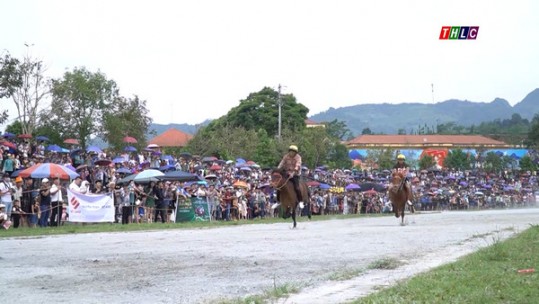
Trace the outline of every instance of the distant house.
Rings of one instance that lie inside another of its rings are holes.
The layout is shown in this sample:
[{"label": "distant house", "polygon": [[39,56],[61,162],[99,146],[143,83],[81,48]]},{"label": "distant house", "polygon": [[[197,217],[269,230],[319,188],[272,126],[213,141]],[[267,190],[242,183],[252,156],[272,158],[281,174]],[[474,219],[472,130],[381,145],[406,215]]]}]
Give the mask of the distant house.
[{"label": "distant house", "polygon": [[307,128],[309,128],[320,127],[325,128],[325,124],[321,123],[318,123],[310,119],[306,119],[305,122]]},{"label": "distant house", "polygon": [[171,128],[159,135],[149,140],[149,144],[155,144],[161,147],[182,147],[186,146],[189,141],[193,136],[189,134],[183,132],[174,128]]}]

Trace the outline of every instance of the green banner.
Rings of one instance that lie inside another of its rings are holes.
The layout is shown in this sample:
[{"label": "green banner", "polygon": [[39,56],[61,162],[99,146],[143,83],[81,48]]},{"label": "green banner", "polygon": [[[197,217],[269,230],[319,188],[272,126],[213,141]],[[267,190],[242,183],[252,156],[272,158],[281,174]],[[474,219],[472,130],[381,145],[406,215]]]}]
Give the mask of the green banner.
[{"label": "green banner", "polygon": [[209,208],[208,203],[205,197],[192,197],[186,200],[179,200],[177,204],[176,215],[176,222],[199,221],[208,221],[211,219],[211,215],[209,212]]}]

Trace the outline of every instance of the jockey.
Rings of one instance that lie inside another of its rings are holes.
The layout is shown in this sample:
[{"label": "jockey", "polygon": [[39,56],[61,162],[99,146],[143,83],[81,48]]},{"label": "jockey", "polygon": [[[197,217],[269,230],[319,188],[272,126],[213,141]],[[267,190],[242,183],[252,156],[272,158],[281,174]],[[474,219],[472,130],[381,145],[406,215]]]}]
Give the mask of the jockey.
[{"label": "jockey", "polygon": [[412,198],[411,191],[411,186],[408,180],[407,176],[409,172],[409,167],[407,163],[405,161],[405,157],[402,153],[397,156],[397,162],[393,167],[393,171],[395,172],[399,172],[403,173],[404,177],[404,187],[406,188],[408,195],[408,202],[407,200],[408,205],[412,205],[411,198]]},{"label": "jockey", "polygon": [[[288,176],[293,183],[297,196],[299,203],[300,208],[304,208],[303,198],[301,192],[299,184],[300,172],[301,174],[302,159],[298,152],[298,147],[295,145],[291,145],[288,150],[288,153],[284,155],[281,161],[278,166],[278,169],[284,169],[288,174]],[[279,199],[279,192],[277,195],[278,200],[277,203],[272,206],[273,209],[277,208],[280,204]]]}]

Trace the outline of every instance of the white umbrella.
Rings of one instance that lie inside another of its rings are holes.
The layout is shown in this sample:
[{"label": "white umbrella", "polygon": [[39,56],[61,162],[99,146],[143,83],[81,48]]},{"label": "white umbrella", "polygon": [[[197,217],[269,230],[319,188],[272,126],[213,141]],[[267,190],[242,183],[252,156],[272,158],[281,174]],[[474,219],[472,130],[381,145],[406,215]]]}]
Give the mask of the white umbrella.
[{"label": "white umbrella", "polygon": [[158,170],[152,169],[147,169],[137,174],[134,179],[135,182],[144,182],[155,181],[159,179],[157,178],[166,175],[162,172]]}]

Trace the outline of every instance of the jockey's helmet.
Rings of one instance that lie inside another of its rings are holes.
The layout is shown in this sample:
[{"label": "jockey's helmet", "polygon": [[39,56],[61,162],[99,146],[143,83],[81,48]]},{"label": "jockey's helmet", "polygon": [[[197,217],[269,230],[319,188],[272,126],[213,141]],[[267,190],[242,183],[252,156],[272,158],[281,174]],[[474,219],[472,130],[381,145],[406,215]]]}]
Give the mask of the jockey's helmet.
[{"label": "jockey's helmet", "polygon": [[292,145],[289,147],[289,151],[295,151],[297,153],[298,151],[298,147],[296,145]]},{"label": "jockey's helmet", "polygon": [[399,154],[397,157],[397,160],[405,160],[405,156],[403,154]]}]

